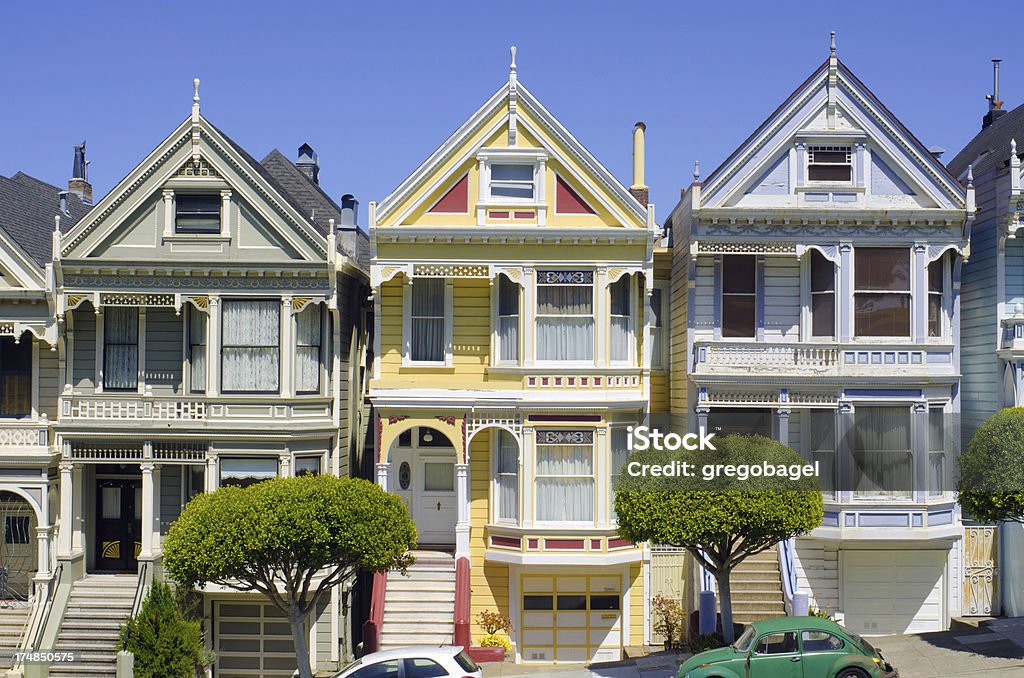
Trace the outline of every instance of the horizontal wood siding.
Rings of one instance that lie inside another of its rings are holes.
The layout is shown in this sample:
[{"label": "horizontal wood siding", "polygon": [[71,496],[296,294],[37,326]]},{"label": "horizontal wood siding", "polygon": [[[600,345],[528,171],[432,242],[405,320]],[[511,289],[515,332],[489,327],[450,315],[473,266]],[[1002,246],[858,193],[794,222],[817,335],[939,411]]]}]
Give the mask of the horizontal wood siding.
[{"label": "horizontal wood siding", "polygon": [[74,388],[81,390],[91,390],[95,388],[96,361],[96,317],[91,307],[85,306],[73,312],[73,338],[72,342],[73,360],[73,372],[72,381]]},{"label": "horizontal wood siding", "polygon": [[698,257],[696,265],[696,285],[694,299],[693,320],[694,336],[695,341],[714,339],[714,307],[715,303],[714,294],[715,290],[714,279],[714,257],[706,255]]},{"label": "horizontal wood siding", "polygon": [[315,637],[317,665],[319,669],[333,667],[330,656],[332,647],[335,642],[332,633],[330,606],[331,596],[327,594],[318,601],[316,611],[314,615],[316,622]]},{"label": "horizontal wood siding", "polygon": [[799,341],[800,303],[800,273],[799,260],[793,256],[769,256],[765,258],[764,311],[764,331],[765,341]]},{"label": "horizontal wood siding", "polygon": [[673,216],[674,222],[672,226],[672,250],[670,303],[670,381],[669,385],[670,411],[674,413],[687,413],[687,402],[688,386],[687,371],[689,366],[688,343],[689,335],[688,324],[691,311],[689,299],[690,258],[689,254],[690,216],[687,210]]},{"label": "horizontal wood siding", "polygon": [[183,467],[175,465],[162,465],[160,469],[160,516],[161,533],[165,535],[169,527],[179,516],[181,511],[182,487],[182,477]]},{"label": "horizontal wood siding", "polygon": [[496,611],[511,617],[509,602],[509,578],[507,565],[485,562],[486,541],[485,526],[488,521],[490,477],[489,462],[491,430],[485,430],[475,436],[471,444],[470,475],[470,514],[471,534],[470,538],[471,568],[470,634],[475,645],[484,633],[477,623],[477,616],[485,610]]},{"label": "horizontal wood siding", "polygon": [[839,609],[838,544],[801,539],[797,539],[794,557],[797,580],[797,591],[808,592],[811,606],[834,613]]},{"label": "horizontal wood siding", "polygon": [[656,413],[665,413],[669,411],[670,400],[669,387],[669,373],[662,371],[652,371],[651,376],[651,400],[650,411]]},{"label": "horizontal wood siding", "polygon": [[63,387],[59,383],[58,353],[50,350],[49,345],[34,339],[38,345],[38,353],[39,357],[38,364],[38,410],[40,416],[45,415],[52,421],[56,420],[58,416],[58,396]]},{"label": "horizontal wood siding", "polygon": [[182,375],[184,314],[176,315],[173,309],[152,307],[146,310],[145,363],[145,380],[147,387],[151,387],[152,392],[158,395],[181,394],[183,387]]},{"label": "horizontal wood siding", "polygon": [[635,646],[642,645],[644,640],[644,628],[645,624],[644,613],[644,604],[646,592],[644,588],[644,580],[642,567],[640,563],[636,563],[629,566],[628,578],[630,598],[630,605],[629,612],[630,616],[629,627],[626,631],[627,635],[623,639],[623,646]]}]

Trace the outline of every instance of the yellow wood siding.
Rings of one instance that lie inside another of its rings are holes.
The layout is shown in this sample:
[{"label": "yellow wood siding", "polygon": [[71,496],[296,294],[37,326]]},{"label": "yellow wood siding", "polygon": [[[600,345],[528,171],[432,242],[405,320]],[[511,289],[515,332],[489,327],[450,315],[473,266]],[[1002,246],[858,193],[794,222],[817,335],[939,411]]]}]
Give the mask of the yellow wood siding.
[{"label": "yellow wood siding", "polygon": [[511,618],[509,602],[509,577],[507,565],[485,562],[486,541],[485,526],[489,520],[490,454],[490,430],[485,430],[476,435],[471,444],[470,475],[470,513],[471,593],[470,612],[471,624],[470,631],[473,642],[477,643],[484,632],[476,622],[478,616],[483,610],[497,611]]},{"label": "yellow wood siding", "polygon": [[644,581],[641,563],[630,565],[628,577],[630,596],[630,620],[628,632],[628,637],[624,638],[623,646],[643,644],[644,624],[644,601],[646,593],[644,589]]},{"label": "yellow wood siding", "polygon": [[671,397],[671,412],[675,414],[686,414],[688,410],[688,380],[686,372],[689,359],[687,341],[690,254],[689,245],[689,210],[683,210],[673,227],[675,244],[673,252],[671,283],[670,343],[671,367],[670,393]]},{"label": "yellow wood siding", "polygon": [[651,402],[650,411],[653,413],[665,413],[669,411],[669,373],[665,371],[652,371],[651,376]]}]

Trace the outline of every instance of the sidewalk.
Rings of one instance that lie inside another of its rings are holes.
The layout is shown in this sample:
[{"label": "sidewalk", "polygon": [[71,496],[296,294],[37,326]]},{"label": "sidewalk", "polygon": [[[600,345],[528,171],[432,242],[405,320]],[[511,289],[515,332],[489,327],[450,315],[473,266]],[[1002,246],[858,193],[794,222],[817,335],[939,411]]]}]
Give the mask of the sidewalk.
[{"label": "sidewalk", "polygon": [[520,676],[541,676],[555,674],[562,678],[675,678],[681,657],[689,656],[662,652],[631,660],[591,666],[586,668],[577,666],[540,666],[518,665],[508,662],[501,664],[482,664],[485,678]]}]

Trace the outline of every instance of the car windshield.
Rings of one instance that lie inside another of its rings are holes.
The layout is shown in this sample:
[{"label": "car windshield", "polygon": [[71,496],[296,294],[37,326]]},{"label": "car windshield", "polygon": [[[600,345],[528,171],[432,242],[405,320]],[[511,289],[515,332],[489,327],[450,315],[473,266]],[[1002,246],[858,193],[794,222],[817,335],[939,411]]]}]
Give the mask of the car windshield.
[{"label": "car windshield", "polygon": [[756,634],[755,630],[753,626],[748,626],[742,635],[732,645],[733,649],[739,652],[746,652],[750,647]]}]

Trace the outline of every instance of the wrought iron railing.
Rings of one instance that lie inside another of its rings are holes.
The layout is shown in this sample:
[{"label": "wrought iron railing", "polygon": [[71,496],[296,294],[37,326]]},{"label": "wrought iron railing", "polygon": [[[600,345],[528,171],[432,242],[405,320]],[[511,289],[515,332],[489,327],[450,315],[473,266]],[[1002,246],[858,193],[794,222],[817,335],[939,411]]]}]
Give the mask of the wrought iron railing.
[{"label": "wrought iron railing", "polygon": [[137,584],[133,597],[132,608],[126,621],[125,632],[122,641],[122,649],[127,650],[131,631],[131,624],[137,615],[140,609],[147,590],[147,575],[150,562],[141,562],[139,570]]},{"label": "wrought iron railing", "polygon": [[34,634],[29,647],[32,651],[38,651],[40,648],[40,644],[52,610],[53,601],[62,579],[64,564],[58,563],[48,586],[46,598],[42,603],[43,614]]}]

